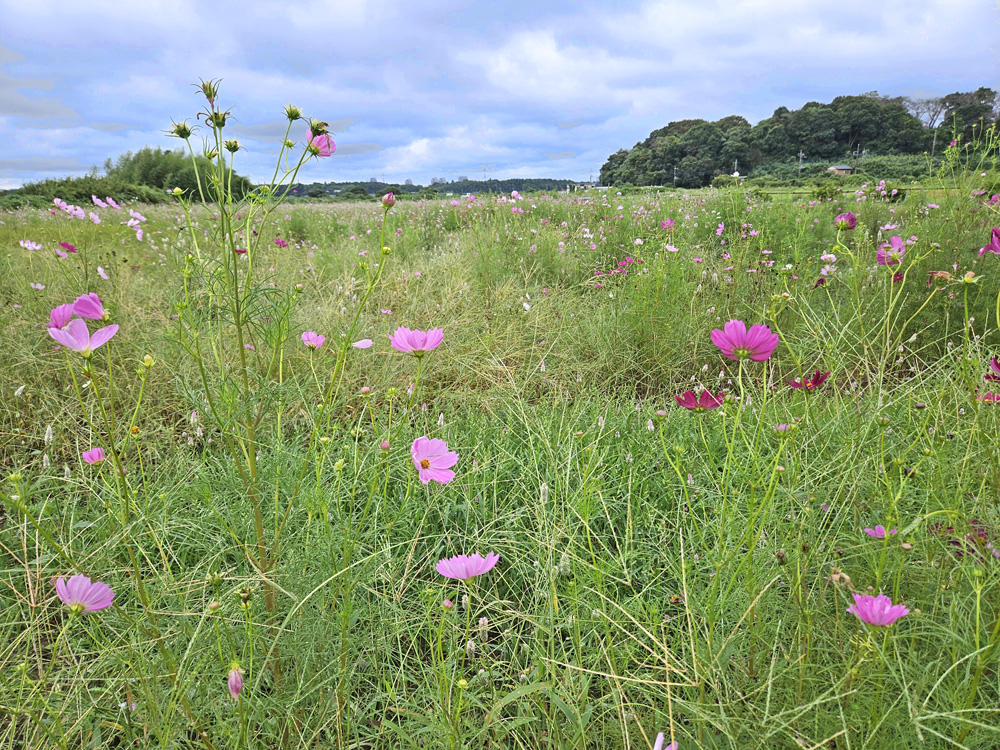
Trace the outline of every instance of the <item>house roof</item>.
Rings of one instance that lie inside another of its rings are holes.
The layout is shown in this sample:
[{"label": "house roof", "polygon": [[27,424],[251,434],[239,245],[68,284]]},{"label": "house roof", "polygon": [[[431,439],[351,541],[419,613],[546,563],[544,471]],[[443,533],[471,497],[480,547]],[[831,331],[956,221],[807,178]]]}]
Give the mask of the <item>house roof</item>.
[{"label": "house roof", "polygon": [[835,170],[853,169],[853,167],[849,165],[834,165],[828,168],[830,170],[837,169]]}]

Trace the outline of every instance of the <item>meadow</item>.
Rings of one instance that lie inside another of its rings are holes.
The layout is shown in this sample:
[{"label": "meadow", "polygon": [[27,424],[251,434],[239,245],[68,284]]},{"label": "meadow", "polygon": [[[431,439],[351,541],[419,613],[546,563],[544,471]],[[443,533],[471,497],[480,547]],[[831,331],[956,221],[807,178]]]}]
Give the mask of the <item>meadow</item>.
[{"label": "meadow", "polygon": [[[489,196],[350,204],[291,201],[266,191],[232,203],[223,181],[203,174],[208,203],[181,194],[170,208],[130,205],[112,196],[1,215],[0,339],[0,571],[0,748],[652,748],[735,748],[1000,748],[1000,576],[998,426],[1000,287],[1000,198],[982,190],[996,172],[996,141],[950,146],[951,168],[932,197],[915,192],[901,200],[874,184],[816,201],[734,188]],[[310,148],[283,148],[289,179],[306,174],[325,149],[322,123],[310,122]],[[213,98],[207,110],[219,153],[227,148]],[[290,138],[307,128],[291,110]]]}]

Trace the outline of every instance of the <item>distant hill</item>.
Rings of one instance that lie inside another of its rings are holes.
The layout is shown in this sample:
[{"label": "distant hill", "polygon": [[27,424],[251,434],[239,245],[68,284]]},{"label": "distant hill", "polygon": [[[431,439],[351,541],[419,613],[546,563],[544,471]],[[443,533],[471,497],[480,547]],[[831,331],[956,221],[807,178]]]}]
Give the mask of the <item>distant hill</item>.
[{"label": "distant hill", "polygon": [[603,185],[675,185],[679,187],[700,187],[710,184],[714,177],[739,171],[745,177],[774,172],[776,165],[811,161],[844,161],[853,166],[866,156],[933,153],[956,135],[969,139],[977,123],[987,126],[997,120],[999,102],[995,91],[984,86],[973,92],[957,92],[944,97],[918,100],[902,97],[886,97],[873,92],[857,96],[839,96],[829,103],[809,102],[796,111],[780,106],[771,116],[752,126],[743,116],[731,115],[714,122],[698,119],[677,120],[655,131],[630,150],[622,149],[611,155],[599,173]]}]

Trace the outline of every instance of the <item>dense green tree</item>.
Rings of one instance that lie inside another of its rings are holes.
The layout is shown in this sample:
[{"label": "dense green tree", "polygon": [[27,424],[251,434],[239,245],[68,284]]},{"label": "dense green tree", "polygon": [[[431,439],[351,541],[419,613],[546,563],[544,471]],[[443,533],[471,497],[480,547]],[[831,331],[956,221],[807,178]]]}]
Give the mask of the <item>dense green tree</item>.
[{"label": "dense green tree", "polygon": [[740,115],[730,115],[713,123],[699,119],[678,120],[656,130],[630,150],[617,150],[600,170],[603,184],[660,185],[676,182],[678,186],[692,187],[709,184],[716,175],[732,173],[734,167],[744,175],[772,164],[796,163],[799,152],[808,160],[829,162],[853,159],[863,151],[868,156],[918,154],[935,150],[941,137],[937,127],[951,128],[950,121],[968,136],[976,122],[995,122],[1000,105],[996,91],[983,87],[973,92],[957,93],[936,99],[919,100],[884,96],[874,91],[859,95],[837,97],[829,104],[812,101],[795,110],[779,106],[771,116],[752,126]]},{"label": "dense green tree", "polygon": [[[108,177],[126,183],[167,190],[179,187],[189,196],[198,197],[197,177],[190,156],[180,149],[168,150],[146,147],[134,152],[130,151],[123,154],[112,164],[110,159],[105,162],[105,170]],[[234,195],[240,197],[252,190],[250,180],[233,172],[231,183]],[[202,155],[195,158],[202,181],[202,187],[206,192],[206,198],[210,199],[207,190],[208,186],[206,179],[211,167],[209,160]]]}]

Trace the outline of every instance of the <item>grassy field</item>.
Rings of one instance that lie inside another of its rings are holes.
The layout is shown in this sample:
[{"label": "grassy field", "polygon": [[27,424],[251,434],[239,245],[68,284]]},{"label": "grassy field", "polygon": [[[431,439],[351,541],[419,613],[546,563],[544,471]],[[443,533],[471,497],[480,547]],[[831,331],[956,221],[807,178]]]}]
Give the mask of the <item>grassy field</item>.
[{"label": "grassy field", "polygon": [[[377,204],[253,204],[224,209],[119,207],[22,211],[1,216],[0,454],[5,470],[0,489],[0,748],[650,748],[658,731],[682,748],[1000,748],[1000,610],[998,406],[990,399],[989,360],[997,351],[998,257],[978,254],[1000,220],[996,204],[959,186],[893,203],[874,193],[831,201],[749,198],[740,190],[508,197]],[[100,300],[115,335],[89,358],[57,344],[49,330],[50,311],[93,291]],[[727,359],[710,335],[733,319],[766,326],[781,339],[767,361]],[[457,457],[452,481],[422,483],[410,447],[421,436],[444,440]],[[78,574],[109,584],[112,606],[81,614],[56,595],[55,579]],[[889,626],[868,625],[847,610],[860,595],[881,593],[909,611]],[[441,558],[498,552],[496,567],[468,581],[435,572]],[[389,345],[398,327],[444,330],[441,345],[417,358]],[[687,390],[723,394],[719,408],[689,412],[674,399]],[[876,250],[893,236],[907,242],[901,264],[879,265]],[[819,370],[830,377],[813,391],[789,386]],[[837,229],[834,216],[855,212],[857,228]],[[326,336],[318,350],[303,345],[307,330]],[[91,465],[81,455],[98,447],[106,459]]]}]

